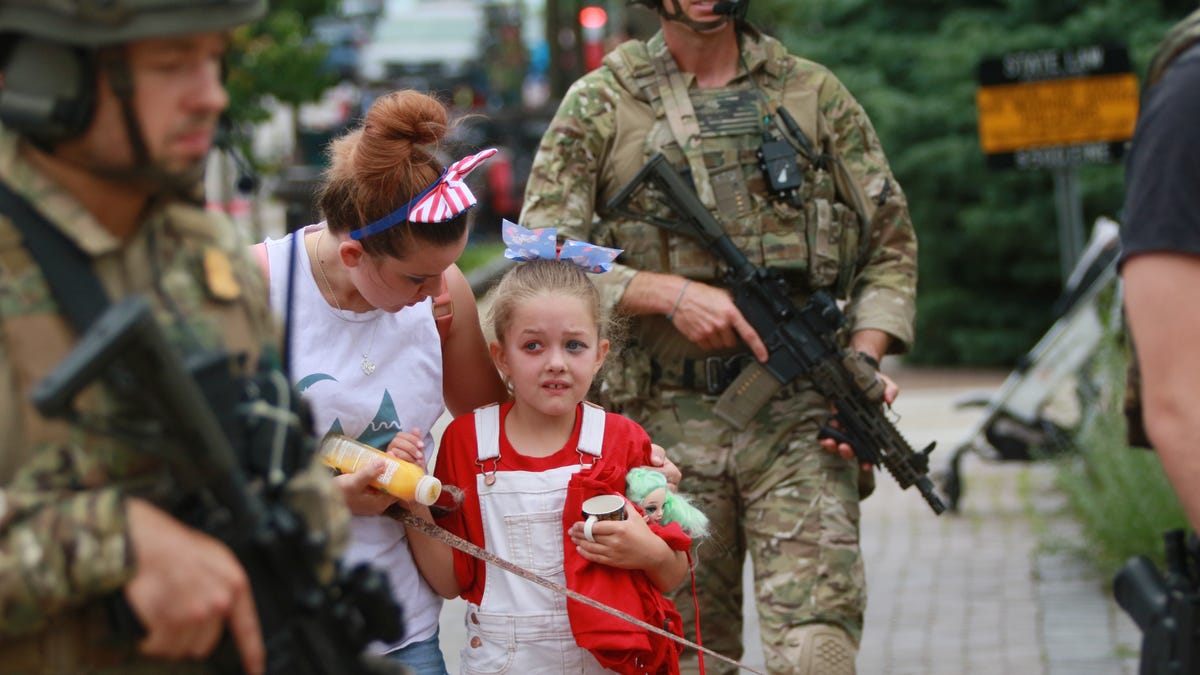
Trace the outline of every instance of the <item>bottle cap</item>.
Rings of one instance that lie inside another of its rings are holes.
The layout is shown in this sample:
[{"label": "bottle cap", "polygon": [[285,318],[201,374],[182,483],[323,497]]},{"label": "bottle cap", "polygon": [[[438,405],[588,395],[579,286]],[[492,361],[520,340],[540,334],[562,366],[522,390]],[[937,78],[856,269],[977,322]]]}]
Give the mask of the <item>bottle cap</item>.
[{"label": "bottle cap", "polygon": [[417,482],[414,491],[414,499],[420,504],[428,506],[436,502],[442,490],[442,485],[439,479],[430,475],[423,475]]}]

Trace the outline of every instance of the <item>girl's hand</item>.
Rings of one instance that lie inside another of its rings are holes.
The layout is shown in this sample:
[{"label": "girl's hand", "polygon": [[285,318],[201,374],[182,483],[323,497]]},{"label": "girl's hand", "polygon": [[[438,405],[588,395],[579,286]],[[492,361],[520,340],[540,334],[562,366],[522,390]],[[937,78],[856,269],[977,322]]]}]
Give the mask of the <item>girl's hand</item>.
[{"label": "girl's hand", "polygon": [[389,443],[386,449],[387,453],[399,459],[415,464],[423,469],[426,467],[423,437],[419,428],[414,428],[409,431],[398,432]]},{"label": "girl's hand", "polygon": [[623,569],[648,570],[661,565],[665,556],[671,556],[672,552],[662,539],[651,531],[642,516],[628,500],[625,505],[626,519],[621,521],[598,521],[593,524],[592,532],[595,542],[585,538],[583,521],[576,522],[570,528],[568,533],[580,554],[587,560]]},{"label": "girl's hand", "polygon": [[383,460],[376,458],[357,472],[340,474],[334,478],[335,483],[341,491],[349,510],[355,515],[378,515],[398,500],[396,498],[372,486],[371,482],[379,477],[385,471],[385,464]]}]

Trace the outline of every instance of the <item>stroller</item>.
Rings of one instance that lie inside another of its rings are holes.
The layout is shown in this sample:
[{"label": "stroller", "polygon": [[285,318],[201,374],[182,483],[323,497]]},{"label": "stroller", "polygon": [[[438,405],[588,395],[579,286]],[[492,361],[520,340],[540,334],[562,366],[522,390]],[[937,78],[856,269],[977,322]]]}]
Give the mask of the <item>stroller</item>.
[{"label": "stroller", "polygon": [[[1089,242],[1067,281],[1064,293],[1057,302],[1056,321],[1031,350],[1023,356],[997,392],[989,398],[964,400],[957,403],[957,407],[984,406],[984,414],[963,443],[955,449],[943,479],[942,487],[951,511],[956,511],[964,490],[961,462],[966,453],[973,452],[986,459],[997,461],[1027,461],[1072,451],[1070,429],[1054,418],[1050,408],[1073,378],[1077,377],[1100,343],[1104,328],[1097,306],[1097,297],[1104,290],[1118,283],[1116,267],[1119,254],[1118,223],[1102,217],[1095,224]],[[1080,399],[1087,399],[1087,378],[1078,378],[1075,394]]]}]

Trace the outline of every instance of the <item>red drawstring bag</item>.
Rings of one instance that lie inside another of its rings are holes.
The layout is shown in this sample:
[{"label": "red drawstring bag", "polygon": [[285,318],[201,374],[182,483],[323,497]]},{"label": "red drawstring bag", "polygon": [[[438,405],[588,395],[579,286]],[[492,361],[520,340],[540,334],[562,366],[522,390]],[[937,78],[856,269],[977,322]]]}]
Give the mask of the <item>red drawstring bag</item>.
[{"label": "red drawstring bag", "polygon": [[[622,569],[588,561],[578,554],[567,532],[572,524],[581,520],[582,503],[592,496],[624,492],[624,473],[606,467],[606,462],[601,461],[571,476],[564,508],[564,559],[566,586],[572,590],[682,637],[682,620],[673,603],[658,590],[643,571]],[[683,645],[622,619],[568,598],[567,607],[570,624],[578,645],[589,650],[605,668],[628,675],[664,674],[673,675],[680,673],[678,662]],[[673,550],[688,551],[692,540],[675,522],[667,526],[649,525]]]}]

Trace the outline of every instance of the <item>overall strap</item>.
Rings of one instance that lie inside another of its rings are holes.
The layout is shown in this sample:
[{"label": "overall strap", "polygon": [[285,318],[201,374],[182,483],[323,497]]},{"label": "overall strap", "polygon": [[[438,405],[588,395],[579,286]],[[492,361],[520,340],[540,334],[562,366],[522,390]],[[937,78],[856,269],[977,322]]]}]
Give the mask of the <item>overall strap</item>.
[{"label": "overall strap", "polygon": [[499,446],[500,428],[499,405],[495,404],[490,405],[476,409],[474,418],[476,434],[477,456],[477,462],[484,462],[497,459],[499,455]]},{"label": "overall strap", "polygon": [[93,269],[91,258],[26,200],[17,194],[4,182],[0,180],[0,211],[8,216],[15,227],[21,232],[24,245],[42,270],[56,303],[78,333],[82,334],[109,305],[109,299]]},{"label": "overall strap", "polygon": [[578,446],[578,451],[599,459],[602,455],[602,448],[606,419],[606,414],[603,408],[594,404],[584,401],[582,405],[582,417]]},{"label": "overall strap", "polygon": [[[500,453],[500,406],[495,403],[476,409],[474,419],[476,435],[477,463],[486,468],[487,463],[498,460]],[[602,456],[602,449],[606,418],[604,408],[585,401],[582,405],[582,417],[578,446],[578,451],[598,459]]]}]

